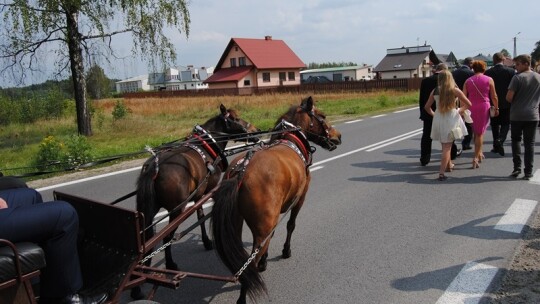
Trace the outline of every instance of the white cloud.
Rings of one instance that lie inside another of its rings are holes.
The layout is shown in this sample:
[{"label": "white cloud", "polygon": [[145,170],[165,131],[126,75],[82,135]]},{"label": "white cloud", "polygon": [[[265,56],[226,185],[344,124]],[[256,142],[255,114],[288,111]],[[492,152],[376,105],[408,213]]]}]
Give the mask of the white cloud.
[{"label": "white cloud", "polygon": [[[197,0],[190,3],[191,29],[189,38],[172,30],[170,36],[178,50],[178,65],[212,66],[216,64],[231,37],[254,38],[263,38],[266,34],[284,40],[299,56],[304,62],[350,61],[375,65],[385,56],[386,49],[428,43],[439,53],[453,52],[459,58],[479,54],[492,54],[504,48],[513,53],[513,37],[519,32],[517,43],[518,53],[530,53],[540,37],[533,24],[537,17],[536,10],[524,8],[537,6],[535,0],[522,0],[519,6],[492,5],[484,1],[446,0],[381,0],[377,1],[359,0],[336,0],[332,1],[312,0],[277,0],[273,1],[251,0]],[[147,66],[131,56],[131,42],[128,34],[114,41],[114,46],[127,58],[116,62],[113,77],[133,76],[147,72]],[[510,22],[506,21],[508,17],[514,17]]]}]

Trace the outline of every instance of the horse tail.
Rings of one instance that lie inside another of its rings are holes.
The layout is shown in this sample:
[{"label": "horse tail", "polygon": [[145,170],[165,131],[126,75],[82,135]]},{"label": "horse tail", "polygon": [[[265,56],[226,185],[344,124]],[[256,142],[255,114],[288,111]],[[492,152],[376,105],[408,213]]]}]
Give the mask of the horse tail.
[{"label": "horse tail", "polygon": [[[233,273],[239,271],[246,262],[250,256],[244,248],[241,236],[241,229],[238,229],[238,222],[242,223],[243,219],[238,209],[238,189],[239,181],[236,177],[223,181],[219,188],[213,195],[214,205],[212,210],[211,225],[214,241],[214,246],[219,256],[228,269]],[[266,293],[266,287],[259,272],[253,263],[250,263],[247,268],[243,271],[239,279],[243,289],[245,289],[249,297],[254,300],[263,293]],[[233,220],[238,218],[238,221]]]},{"label": "horse tail", "polygon": [[[145,217],[145,226],[149,226],[152,222],[154,217],[159,209],[156,202],[156,194],[154,184],[154,166],[153,158],[151,158],[144,165],[139,177],[137,181],[136,198],[136,207],[137,211],[142,212]],[[153,233],[150,234],[148,230],[146,236],[153,236]]]}]

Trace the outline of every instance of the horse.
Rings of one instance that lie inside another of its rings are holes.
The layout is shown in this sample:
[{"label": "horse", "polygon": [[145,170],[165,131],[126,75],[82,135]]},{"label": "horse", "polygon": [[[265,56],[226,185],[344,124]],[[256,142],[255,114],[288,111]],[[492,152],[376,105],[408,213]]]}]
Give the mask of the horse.
[{"label": "horse", "polygon": [[[215,249],[227,268],[232,272],[241,283],[241,291],[237,303],[246,303],[246,295],[254,300],[267,290],[259,272],[266,270],[269,244],[281,214],[285,217],[290,210],[290,215],[287,225],[287,234],[282,253],[282,258],[289,258],[291,254],[291,237],[295,227],[296,218],[304,202],[311,178],[309,168],[315,148],[308,143],[312,142],[330,151],[334,150],[341,142],[341,133],[326,122],[324,113],[314,107],[314,101],[311,96],[302,100],[300,106],[293,106],[278,119],[269,143],[261,148],[251,150],[236,157],[231,163],[219,188],[213,195],[214,204],[212,212],[211,225]],[[243,247],[242,236],[243,220],[252,232],[253,240],[252,252],[250,256]]]},{"label": "horse", "polygon": [[[144,214],[146,228],[145,233],[146,241],[154,236],[153,220],[161,207],[169,211],[169,222],[180,215],[184,211],[188,201],[196,201],[216,186],[228,165],[228,161],[223,153],[229,139],[246,139],[250,142],[257,142],[259,138],[250,136],[247,134],[259,131],[256,127],[240,118],[237,112],[232,109],[227,109],[224,105],[220,105],[220,114],[208,120],[201,126],[195,126],[193,133],[178,145],[167,145],[156,152],[150,151],[153,155],[144,163],[137,181],[136,196],[136,209]],[[173,261],[170,245],[165,250],[166,269],[178,270],[178,265]],[[204,247],[208,250],[212,249],[212,241],[208,238],[204,222],[200,225]],[[131,293],[132,298],[139,299],[144,297],[139,287],[134,287]],[[162,240],[165,245],[174,237],[174,231]],[[198,219],[204,218],[202,207],[196,211]]]}]

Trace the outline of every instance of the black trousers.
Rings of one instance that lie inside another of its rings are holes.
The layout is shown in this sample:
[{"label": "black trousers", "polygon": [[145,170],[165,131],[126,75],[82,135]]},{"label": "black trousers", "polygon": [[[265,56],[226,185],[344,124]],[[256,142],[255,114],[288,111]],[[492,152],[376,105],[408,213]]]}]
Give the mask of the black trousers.
[{"label": "black trousers", "polygon": [[493,140],[493,146],[494,148],[500,145],[502,146],[506,140],[510,127],[510,122],[509,118],[510,114],[510,109],[502,109],[502,107],[499,111],[499,116],[490,118],[490,124],[492,132]]},{"label": "black trousers", "polygon": [[465,123],[468,135],[464,136],[463,140],[462,141],[462,146],[463,148],[468,147],[472,146],[471,145],[473,131],[472,128],[472,124],[468,123]]},{"label": "black trousers", "polygon": [[513,157],[514,170],[521,170],[522,161],[521,158],[521,141],[523,137],[524,157],[524,173],[528,175],[532,174],[534,159],[534,146],[535,142],[536,130],[538,125],[538,121],[512,121],[511,124],[512,157]]},{"label": "black trousers", "polygon": [[[430,136],[432,127],[432,119],[427,120],[423,120],[423,128],[421,140],[421,154],[420,159],[421,163],[426,164],[430,162],[432,149],[432,140]],[[454,142],[451,149],[451,159],[454,160],[457,156],[458,149]]]}]

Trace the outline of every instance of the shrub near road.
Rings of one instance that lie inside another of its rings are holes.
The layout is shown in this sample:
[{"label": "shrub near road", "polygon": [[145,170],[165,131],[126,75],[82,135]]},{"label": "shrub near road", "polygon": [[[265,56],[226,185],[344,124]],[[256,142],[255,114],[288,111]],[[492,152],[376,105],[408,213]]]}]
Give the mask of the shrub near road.
[{"label": "shrub near road", "polygon": [[[270,95],[172,98],[120,99],[105,99],[92,102],[92,120],[94,135],[86,139],[91,149],[90,155],[95,159],[115,155],[142,151],[146,145],[154,147],[166,142],[181,138],[188,134],[195,124],[203,122],[216,114],[221,103],[240,112],[241,117],[254,124],[262,130],[268,130],[274,125],[275,121],[290,105],[298,103],[305,95],[291,94],[268,94]],[[68,108],[68,113],[53,119],[39,119],[32,123],[12,123],[0,126],[0,170],[5,174],[12,175],[36,171],[35,165],[32,161],[39,152],[39,144],[50,135],[60,142],[69,142],[77,131],[75,112],[73,108]],[[387,111],[397,108],[417,105],[418,92],[399,92],[387,91],[375,93],[342,93],[314,94],[318,107],[328,115],[328,120],[334,122],[341,119],[358,117],[368,114]],[[117,115],[120,108],[123,115]],[[16,171],[7,169],[22,168]],[[139,157],[148,157],[144,153]]]}]

